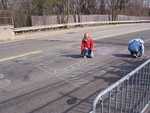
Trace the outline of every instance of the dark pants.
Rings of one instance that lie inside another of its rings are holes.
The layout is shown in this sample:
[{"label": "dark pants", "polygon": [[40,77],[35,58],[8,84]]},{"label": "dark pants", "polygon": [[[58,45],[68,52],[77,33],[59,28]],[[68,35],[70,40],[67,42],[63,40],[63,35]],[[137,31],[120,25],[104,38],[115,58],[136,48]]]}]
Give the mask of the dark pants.
[{"label": "dark pants", "polygon": [[134,51],[130,52],[132,56],[137,57],[141,57],[142,55],[142,53],[140,51],[136,52],[132,52]]},{"label": "dark pants", "polygon": [[83,51],[82,49],[81,56],[84,57],[85,56],[89,58],[93,58],[94,57],[93,52],[91,49],[84,49]]},{"label": "dark pants", "polygon": [[129,43],[128,48],[128,49],[132,56],[138,57],[142,57],[140,56],[144,55],[144,45],[142,43],[135,41],[131,42],[133,43]]},{"label": "dark pants", "polygon": [[136,51],[130,50],[131,55],[136,57],[140,57],[144,54],[143,51],[144,51],[140,46],[139,49]]}]

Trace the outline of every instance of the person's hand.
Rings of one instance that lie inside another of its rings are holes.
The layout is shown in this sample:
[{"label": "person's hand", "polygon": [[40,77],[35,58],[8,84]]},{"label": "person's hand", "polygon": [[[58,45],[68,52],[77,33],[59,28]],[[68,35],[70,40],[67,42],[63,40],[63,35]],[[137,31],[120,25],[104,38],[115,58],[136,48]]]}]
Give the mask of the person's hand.
[{"label": "person's hand", "polygon": [[96,51],[96,48],[92,48],[92,51]]}]

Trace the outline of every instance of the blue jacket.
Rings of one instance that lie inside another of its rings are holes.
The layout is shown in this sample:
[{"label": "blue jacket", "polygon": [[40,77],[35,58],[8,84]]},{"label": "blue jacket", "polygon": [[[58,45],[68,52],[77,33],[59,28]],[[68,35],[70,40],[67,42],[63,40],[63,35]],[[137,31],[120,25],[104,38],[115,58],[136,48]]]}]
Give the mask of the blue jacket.
[{"label": "blue jacket", "polygon": [[134,39],[130,41],[129,40],[128,50],[133,53],[136,53],[141,52],[139,53],[144,54],[144,41],[141,39]]}]

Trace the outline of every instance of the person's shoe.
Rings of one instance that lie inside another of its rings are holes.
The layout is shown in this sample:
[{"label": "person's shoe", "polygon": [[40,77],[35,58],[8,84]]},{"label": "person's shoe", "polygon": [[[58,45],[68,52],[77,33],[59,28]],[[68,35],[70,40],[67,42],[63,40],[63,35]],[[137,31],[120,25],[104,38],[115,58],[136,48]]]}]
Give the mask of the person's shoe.
[{"label": "person's shoe", "polygon": [[133,54],[133,57],[136,58],[138,57],[137,54]]},{"label": "person's shoe", "polygon": [[137,55],[138,57],[142,57],[142,53],[139,52]]},{"label": "person's shoe", "polygon": [[87,56],[82,57],[85,58],[87,58]]}]

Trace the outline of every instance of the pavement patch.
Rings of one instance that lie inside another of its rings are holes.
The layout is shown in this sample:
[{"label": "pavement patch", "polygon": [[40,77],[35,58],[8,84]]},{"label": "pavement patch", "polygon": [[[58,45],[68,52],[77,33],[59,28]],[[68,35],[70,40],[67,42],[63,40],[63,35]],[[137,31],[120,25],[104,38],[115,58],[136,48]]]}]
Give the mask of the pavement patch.
[{"label": "pavement patch", "polygon": [[0,89],[4,89],[10,85],[11,84],[11,80],[5,79],[0,79]]},{"label": "pavement patch", "polygon": [[105,55],[103,56],[107,55],[111,55],[115,50],[116,52],[117,48],[113,47],[112,46],[110,50],[110,47],[97,47],[96,52],[97,55]]}]

